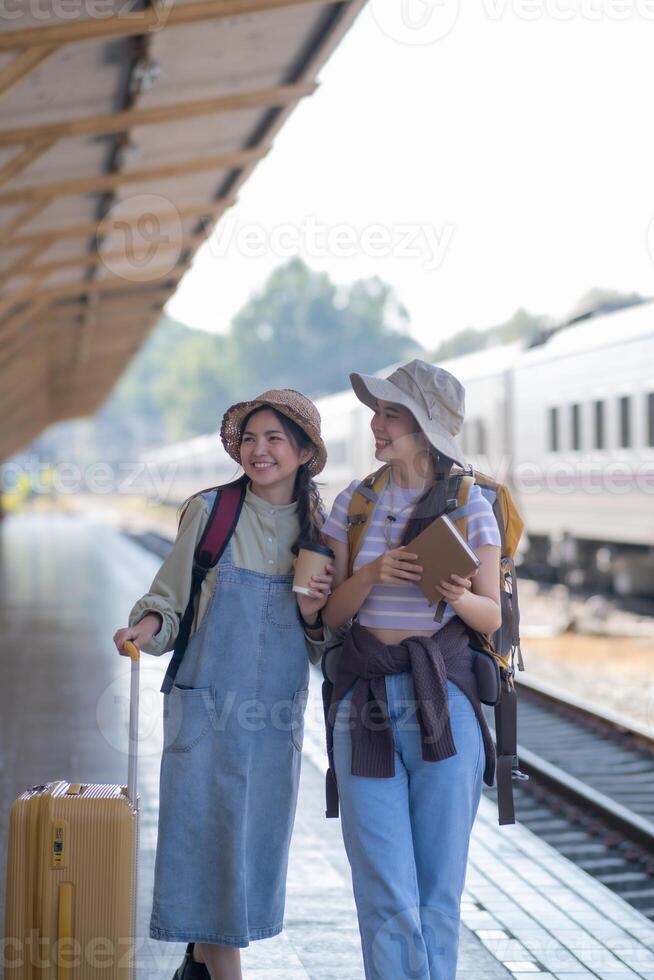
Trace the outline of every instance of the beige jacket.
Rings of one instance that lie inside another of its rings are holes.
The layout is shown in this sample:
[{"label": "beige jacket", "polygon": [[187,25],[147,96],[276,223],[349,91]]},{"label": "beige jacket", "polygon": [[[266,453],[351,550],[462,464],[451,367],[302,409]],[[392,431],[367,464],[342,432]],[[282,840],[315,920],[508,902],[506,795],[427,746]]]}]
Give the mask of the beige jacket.
[{"label": "beige jacket", "polygon": [[[187,604],[191,586],[191,570],[194,552],[209,517],[209,508],[203,497],[196,497],[190,502],[182,519],[174,546],[155,577],[149,592],[136,602],[129,616],[129,625],[133,626],[149,612],[158,612],[162,617],[162,628],[143,649],[146,653],[160,655],[173,649],[182,616]],[[239,520],[231,540],[233,562],[239,567],[268,574],[288,574],[292,569],[293,556],[291,548],[300,533],[296,502],[286,505],[272,505],[255,495],[248,486]],[[217,565],[208,572],[202,585],[191,632],[198,628],[207,610],[216,582],[217,570]],[[324,648],[329,639],[326,631],[324,640],[316,641],[305,635],[309,657],[312,663],[319,663]]]}]

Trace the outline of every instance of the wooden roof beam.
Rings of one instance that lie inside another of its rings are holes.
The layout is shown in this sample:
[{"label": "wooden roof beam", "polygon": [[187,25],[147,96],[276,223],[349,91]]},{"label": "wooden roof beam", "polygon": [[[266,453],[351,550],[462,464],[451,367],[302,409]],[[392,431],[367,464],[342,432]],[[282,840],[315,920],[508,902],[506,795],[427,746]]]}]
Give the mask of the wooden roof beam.
[{"label": "wooden roof beam", "polygon": [[[82,295],[87,296],[105,292],[110,293],[122,290],[126,292],[139,291],[146,293],[151,289],[162,289],[161,284],[131,282],[121,277],[113,277],[109,279],[101,279],[90,281],[82,281],[49,287],[38,291],[34,297],[35,300],[45,299],[49,302],[54,300]],[[182,267],[177,267],[160,277],[162,282],[176,285],[186,271],[186,265]]]},{"label": "wooden roof beam", "polygon": [[[73,257],[36,265],[31,265],[23,260],[18,268],[14,267],[4,273],[0,274],[0,284],[16,276],[27,274],[49,275],[53,272],[71,268],[96,268],[107,262],[122,259],[128,261],[135,256],[123,249]],[[184,239],[167,242],[162,242],[156,245],[154,260],[160,255],[176,250],[180,253],[200,244],[206,240],[206,235],[202,233],[188,236]]]},{"label": "wooden roof beam", "polygon": [[37,314],[48,305],[44,302],[40,304],[33,300],[28,302],[25,308],[18,311],[7,319],[0,323],[0,348],[4,347],[8,339],[15,335],[37,315]]},{"label": "wooden roof beam", "polygon": [[56,136],[36,138],[29,143],[23,151],[19,153],[0,169],[0,185],[6,183],[25,169],[35,160],[47,152],[56,142]]},{"label": "wooden roof beam", "polygon": [[[9,90],[14,85],[42,63],[57,49],[58,45],[41,45],[37,44],[29,46],[10,63],[0,70],[0,95]],[[23,45],[12,45],[12,49],[14,49]],[[5,32],[4,38],[11,32]]]},{"label": "wooden roof beam", "polygon": [[90,135],[105,135],[122,132],[138,126],[158,124],[210,115],[251,109],[280,107],[294,103],[314,93],[317,87],[316,82],[306,82],[293,85],[283,85],[266,89],[234,93],[212,98],[139,109],[132,109],[111,114],[92,116],[52,123],[9,129],[0,132],[0,146],[31,143],[38,140],[55,140]]},{"label": "wooden roof beam", "polygon": [[158,4],[140,11],[123,12],[104,18],[89,18],[63,23],[18,29],[0,34],[0,51],[49,46],[59,46],[80,41],[140,35],[176,26],[266,12],[297,6],[324,5],[324,0],[197,0],[179,5]]},{"label": "wooden roof beam", "polygon": [[[42,295],[31,302],[26,309],[3,323],[0,327],[0,374],[4,372],[11,362],[15,361],[26,348],[34,342],[34,331],[46,329],[50,326],[47,315],[49,300]],[[83,325],[78,323],[71,326],[79,328]]]},{"label": "wooden roof beam", "polygon": [[[101,308],[115,310],[125,307],[131,310],[136,309],[140,306],[144,309],[160,310],[170,296],[170,289],[160,287],[152,290],[145,290],[141,299],[137,294],[133,297],[104,297],[101,301]],[[87,304],[84,297],[76,297],[57,304],[52,307],[53,314],[82,313],[86,311]]]},{"label": "wooden roof beam", "polygon": [[[163,294],[171,295],[179,280],[185,272],[187,265],[177,267],[159,278],[166,286],[160,284],[131,282],[121,277],[74,282],[37,290],[34,283],[29,284],[6,298],[0,301],[0,316],[26,300],[32,305],[44,301],[47,305],[56,300],[78,297],[84,298],[98,293],[126,292],[140,291],[149,299],[148,293],[151,291],[157,299]],[[0,332],[4,329],[7,323],[11,321],[16,314],[12,314],[8,320],[0,321]],[[106,302],[103,297],[100,302]]]},{"label": "wooden roof beam", "polygon": [[[125,324],[144,325],[153,321],[160,311],[153,309],[149,310],[145,309],[137,309],[133,312],[128,311],[122,312],[118,311],[110,314],[93,313],[93,322],[95,326],[100,327]],[[48,317],[47,325],[53,329],[64,329],[78,325],[79,321],[74,318],[84,315],[82,309],[72,317]],[[99,310],[103,308],[101,303]]]},{"label": "wooden roof beam", "polygon": [[[64,239],[92,237],[101,232],[105,218],[95,222],[23,234],[3,242],[6,248],[36,247],[42,244],[47,247]],[[204,217],[215,221],[225,211],[237,202],[237,198],[233,196],[210,201],[205,204],[177,207],[171,203],[172,207],[155,215],[162,224],[172,221],[194,218],[200,219]],[[131,218],[127,215],[121,215],[121,222],[129,226],[135,225],[140,219],[141,215],[135,215]],[[120,206],[120,200],[114,205],[114,209]]]},{"label": "wooden roof beam", "polygon": [[[94,324],[100,329],[110,330],[115,329],[119,331],[131,329],[131,325],[142,325],[151,324],[157,321],[161,315],[161,311],[138,309],[134,311],[116,311],[110,314],[94,315]],[[83,314],[79,313],[77,317],[67,318],[59,318],[48,315],[46,319],[48,329],[55,331],[68,329],[80,325]]]},{"label": "wooden roof beam", "polygon": [[188,160],[180,163],[103,175],[66,180],[9,191],[0,192],[0,206],[24,202],[29,204],[58,197],[113,190],[127,184],[186,176],[196,173],[214,170],[237,170],[259,161],[269,150],[268,145],[253,149],[237,151],[194,160]]},{"label": "wooden roof beam", "polygon": [[33,261],[48,247],[43,242],[35,245],[8,267],[6,271],[0,275],[0,282],[21,274],[21,272],[33,267]]},{"label": "wooden roof beam", "polygon": [[1,325],[1,319],[5,312],[15,307],[20,307],[22,303],[26,301],[29,303],[35,299],[37,291],[45,275],[38,273],[33,273],[31,281],[17,289],[5,297],[0,298],[0,327]]},{"label": "wooden roof beam", "polygon": [[48,197],[36,200],[25,208],[18,214],[5,226],[0,229],[0,244],[5,245],[10,241],[15,231],[35,218],[40,213],[48,207],[50,200]]}]

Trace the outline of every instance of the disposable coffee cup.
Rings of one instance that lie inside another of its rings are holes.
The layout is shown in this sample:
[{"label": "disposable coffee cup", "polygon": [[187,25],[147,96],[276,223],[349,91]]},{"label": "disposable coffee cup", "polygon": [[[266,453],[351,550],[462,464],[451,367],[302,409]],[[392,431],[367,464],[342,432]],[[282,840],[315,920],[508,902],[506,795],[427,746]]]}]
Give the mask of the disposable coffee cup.
[{"label": "disposable coffee cup", "polygon": [[300,546],[296,564],[292,591],[306,595],[310,595],[309,581],[312,576],[325,574],[328,562],[334,559],[334,552],[329,548],[320,544],[306,544]]}]

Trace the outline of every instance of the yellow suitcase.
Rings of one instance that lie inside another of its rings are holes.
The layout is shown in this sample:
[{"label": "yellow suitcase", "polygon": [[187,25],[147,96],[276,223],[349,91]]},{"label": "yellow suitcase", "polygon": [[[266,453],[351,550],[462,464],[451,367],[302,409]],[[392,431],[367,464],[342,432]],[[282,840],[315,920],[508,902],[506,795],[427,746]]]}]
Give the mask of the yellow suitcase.
[{"label": "yellow suitcase", "polygon": [[27,790],[13,803],[10,816],[5,904],[4,980],[134,980],[134,970],[139,803],[136,790],[138,720],[139,654],[133,644],[125,644],[131,658],[128,786],[53,782]]}]

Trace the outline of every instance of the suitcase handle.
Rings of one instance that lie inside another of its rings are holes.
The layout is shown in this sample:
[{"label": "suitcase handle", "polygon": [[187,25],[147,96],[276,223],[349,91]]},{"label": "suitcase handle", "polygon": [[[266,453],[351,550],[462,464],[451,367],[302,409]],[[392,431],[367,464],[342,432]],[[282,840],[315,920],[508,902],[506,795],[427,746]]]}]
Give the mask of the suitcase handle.
[{"label": "suitcase handle", "polygon": [[72,980],[73,968],[69,960],[63,960],[65,954],[61,946],[73,939],[73,884],[69,882],[61,882],[59,886],[58,923],[58,937],[59,949],[57,963],[57,980]]},{"label": "suitcase handle", "polygon": [[129,761],[128,766],[128,796],[133,806],[137,810],[137,772],[138,738],[139,692],[139,676],[140,654],[134,643],[126,640],[123,644],[123,650],[130,655],[131,663],[130,698],[129,723],[128,750]]}]

